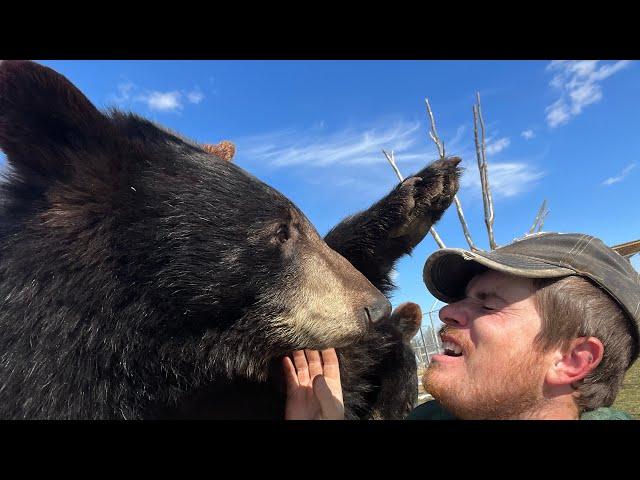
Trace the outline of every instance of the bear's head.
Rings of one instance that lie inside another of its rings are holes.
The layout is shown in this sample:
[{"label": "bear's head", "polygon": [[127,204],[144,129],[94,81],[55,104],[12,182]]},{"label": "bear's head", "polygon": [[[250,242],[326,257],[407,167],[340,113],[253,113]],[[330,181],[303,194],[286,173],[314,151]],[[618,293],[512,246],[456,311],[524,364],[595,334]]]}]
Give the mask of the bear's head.
[{"label": "bear's head", "polygon": [[[264,378],[268,361],[295,349],[341,347],[352,342],[390,314],[390,302],[345,259],[327,246],[301,211],[286,197],[232,163],[207,152],[202,146],[135,115],[116,111],[102,113],[62,75],[33,62],[7,61],[0,63],[0,146],[9,160],[1,190],[0,257],[5,315],[21,315],[21,325],[15,327],[17,338],[23,335],[39,346],[55,338],[61,349],[76,348],[99,359],[94,361],[132,378],[147,372],[189,383],[218,373]],[[80,366],[82,354],[72,358]]]}]

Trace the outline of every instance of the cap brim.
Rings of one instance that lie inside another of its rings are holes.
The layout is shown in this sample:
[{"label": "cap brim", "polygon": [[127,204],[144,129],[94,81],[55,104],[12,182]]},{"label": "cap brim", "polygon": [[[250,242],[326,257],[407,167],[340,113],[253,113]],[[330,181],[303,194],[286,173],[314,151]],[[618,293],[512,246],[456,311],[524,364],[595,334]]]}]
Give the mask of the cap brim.
[{"label": "cap brim", "polygon": [[556,266],[531,257],[515,254],[496,252],[474,252],[456,248],[449,248],[436,251],[427,260],[423,269],[423,279],[426,286],[433,296],[446,303],[451,303],[466,297],[466,286],[473,277],[487,268],[504,273],[527,278],[550,278],[563,277],[577,274],[574,270],[568,268]]}]

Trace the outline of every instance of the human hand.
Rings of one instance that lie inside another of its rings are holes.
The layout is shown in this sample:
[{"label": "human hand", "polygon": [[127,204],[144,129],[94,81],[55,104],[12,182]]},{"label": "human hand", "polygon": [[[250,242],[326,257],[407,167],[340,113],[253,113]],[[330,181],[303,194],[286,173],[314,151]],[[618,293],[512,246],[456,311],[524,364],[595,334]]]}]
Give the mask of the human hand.
[{"label": "human hand", "polygon": [[293,352],[293,363],[290,357],[283,358],[283,365],[287,388],[287,395],[285,411],[285,420],[344,420],[344,409],[338,359],[334,348],[320,351],[312,350],[299,350]]}]

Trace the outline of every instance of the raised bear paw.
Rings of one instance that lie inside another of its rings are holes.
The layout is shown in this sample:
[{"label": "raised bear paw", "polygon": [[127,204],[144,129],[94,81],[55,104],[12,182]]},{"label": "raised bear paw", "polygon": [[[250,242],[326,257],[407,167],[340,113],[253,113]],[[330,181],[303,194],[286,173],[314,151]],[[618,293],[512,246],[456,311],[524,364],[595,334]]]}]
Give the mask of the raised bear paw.
[{"label": "raised bear paw", "polygon": [[[459,187],[459,179],[461,171],[458,166],[461,160],[459,157],[450,157],[435,161],[419,172],[405,180],[394,189],[386,199],[389,205],[383,207],[384,215],[390,215],[389,220],[393,226],[389,233],[389,238],[401,238],[407,242],[409,248],[413,248],[423,239],[433,224],[437,222],[452,202]],[[393,204],[396,208],[387,208]]]},{"label": "raised bear paw", "polygon": [[420,243],[429,230],[442,216],[451,203],[458,189],[461,170],[458,166],[461,160],[456,156],[435,161],[419,172],[400,183],[391,192],[368,209],[345,219],[328,233],[325,238],[326,243],[350,262],[372,283],[384,293],[390,291],[393,285],[389,277],[389,273],[398,259],[404,255],[411,253],[414,247]]}]

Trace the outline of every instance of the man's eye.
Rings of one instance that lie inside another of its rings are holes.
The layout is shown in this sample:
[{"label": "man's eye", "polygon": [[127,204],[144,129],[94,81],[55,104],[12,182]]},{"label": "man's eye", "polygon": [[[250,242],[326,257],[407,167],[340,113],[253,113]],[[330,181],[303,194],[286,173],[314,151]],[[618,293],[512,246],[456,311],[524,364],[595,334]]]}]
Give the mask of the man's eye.
[{"label": "man's eye", "polygon": [[483,305],[482,308],[486,310],[491,311],[495,310],[495,309],[486,305]]}]

